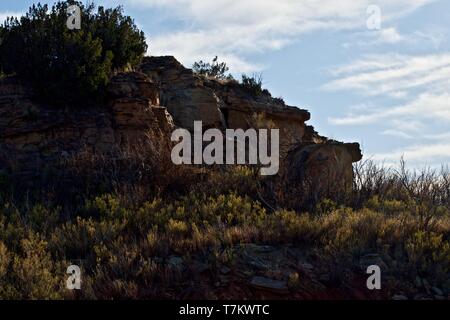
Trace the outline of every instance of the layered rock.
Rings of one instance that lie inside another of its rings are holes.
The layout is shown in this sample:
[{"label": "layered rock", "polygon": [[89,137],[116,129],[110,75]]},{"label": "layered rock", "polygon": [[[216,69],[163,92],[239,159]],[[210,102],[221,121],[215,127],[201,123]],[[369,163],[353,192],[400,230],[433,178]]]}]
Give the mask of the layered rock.
[{"label": "layered rock", "polygon": [[202,121],[205,129],[209,128],[232,129],[265,128],[280,128],[280,143],[282,147],[282,152],[286,154],[290,147],[297,143],[304,142],[306,127],[304,123],[310,119],[310,113],[305,110],[285,105],[280,99],[274,99],[267,93],[255,96],[248,92],[237,81],[221,81],[207,78],[194,74],[192,70],[185,68],[173,57],[146,57],[141,65],[140,70],[149,76],[152,80],[160,85],[161,91],[161,104],[166,107],[173,117],[176,125],[193,131],[193,121]]},{"label": "layered rock", "polygon": [[48,166],[52,167],[61,160],[71,155],[86,151],[97,153],[108,153],[112,155],[125,144],[146,140],[158,142],[158,148],[164,142],[169,146],[171,132],[173,128],[172,119],[165,109],[157,105],[158,93],[152,82],[143,74],[132,73],[125,75],[121,74],[113,78],[109,90],[111,96],[110,107],[104,107],[72,110],[50,107],[36,102],[29,87],[15,78],[6,78],[0,81],[0,168],[5,168],[13,172],[36,174]]},{"label": "layered rock", "polygon": [[308,111],[292,106],[288,106],[280,99],[273,99],[267,91],[255,97],[236,81],[223,81],[207,78],[194,74],[191,70],[184,67],[173,57],[149,57],[144,59],[140,69],[144,73],[160,86],[161,104],[167,108],[178,126],[192,130],[194,120],[201,120],[206,128],[213,127],[224,129],[275,128],[280,130],[280,149],[282,158],[287,160],[289,175],[296,181],[304,180],[309,177],[319,189],[331,186],[331,182],[338,189],[350,186],[352,179],[352,163],[361,160],[362,155],[358,144],[345,144],[330,140],[319,135],[312,126],[306,124],[311,115]]},{"label": "layered rock", "polygon": [[150,77],[153,82],[157,83],[160,88],[160,92],[161,105],[165,106],[173,118],[177,126],[191,130],[193,130],[194,120],[201,120],[206,128],[223,128],[224,124],[220,107],[220,101],[213,90],[204,85],[204,79],[193,74],[192,70],[186,69],[173,57],[151,57],[145,58],[140,68],[141,71]]},{"label": "layered rock", "polygon": [[147,142],[153,148],[170,148],[170,134],[176,126],[193,130],[194,121],[202,121],[205,128],[234,129],[265,128],[280,130],[280,151],[290,177],[296,181],[313,177],[317,188],[324,188],[332,181],[339,181],[339,186],[348,187],[352,177],[352,163],[360,160],[362,156],[358,144],[345,144],[331,141],[315,132],[313,127],[306,125],[311,116],[308,111],[287,105],[280,99],[274,99],[266,90],[257,96],[235,81],[221,81],[197,75],[183,66],[174,57],[146,57],[137,72],[122,73],[115,76],[108,87],[109,99],[107,105],[89,109],[85,108],[70,109],[52,108],[35,101],[29,86],[12,77],[0,79],[0,167],[15,171],[31,171],[49,166],[63,158],[87,149],[93,152],[112,153],[126,145],[138,145],[142,142]]},{"label": "layered rock", "polygon": [[136,72],[118,74],[113,78],[108,88],[113,122],[113,126],[116,131],[115,137],[118,145],[129,144],[136,144],[143,140],[150,142],[159,142],[163,141],[167,147],[169,146],[170,136],[174,126],[172,118],[165,108],[159,106],[159,87],[144,74]]},{"label": "layered rock", "polygon": [[291,151],[287,159],[287,172],[289,172],[289,180],[293,186],[301,183],[303,188],[312,196],[316,195],[318,197],[323,193],[341,192],[351,188],[353,179],[353,174],[352,163],[360,161],[362,157],[358,143],[341,143],[329,141],[325,143],[313,143],[301,144]]}]

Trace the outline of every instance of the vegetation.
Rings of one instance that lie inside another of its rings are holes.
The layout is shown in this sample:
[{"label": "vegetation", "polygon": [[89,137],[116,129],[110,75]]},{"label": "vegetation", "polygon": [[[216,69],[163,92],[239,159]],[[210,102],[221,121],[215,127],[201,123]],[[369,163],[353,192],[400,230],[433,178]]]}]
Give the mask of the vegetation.
[{"label": "vegetation", "polygon": [[[295,208],[292,204],[300,201],[296,190],[283,187],[283,182],[261,178],[253,168],[246,167],[218,168],[207,170],[189,167],[174,167],[160,155],[142,153],[143,148],[123,154],[122,161],[87,154],[68,160],[64,178],[57,175],[44,183],[47,189],[30,190],[25,199],[13,191],[18,188],[4,176],[0,200],[0,298],[8,299],[15,298],[35,299],[48,298],[83,299],[144,298],[211,298],[218,297],[239,298],[236,294],[224,287],[215,286],[224,267],[231,269],[230,282],[243,267],[239,261],[239,247],[248,243],[284,248],[300,248],[305,260],[315,266],[314,272],[332,275],[330,280],[324,280],[329,290],[347,288],[357,276],[361,259],[368,254],[376,254],[383,262],[384,295],[389,297],[398,292],[413,296],[424,290],[416,286],[417,279],[444,292],[450,292],[450,176],[448,172],[425,171],[419,175],[403,170],[395,171],[378,167],[369,162],[355,167],[356,174],[353,189],[337,198],[330,194],[313,203]],[[66,268],[73,263],[81,266],[83,273],[83,289],[79,292],[65,290]],[[292,298],[304,289],[305,273],[298,268],[286,278]],[[244,287],[246,282],[239,278],[234,285]],[[259,298],[249,290],[246,298]]]},{"label": "vegetation", "polygon": [[242,76],[241,86],[249,93],[254,96],[258,96],[262,94],[263,93],[262,84],[262,75],[258,75],[248,76],[244,74]]},{"label": "vegetation", "polygon": [[232,75],[227,73],[229,70],[229,68],[225,62],[219,62],[217,55],[210,64],[201,60],[194,63],[193,67],[193,71],[198,74],[206,77],[213,78],[220,80],[229,80],[233,79]]},{"label": "vegetation", "polygon": [[[244,74],[241,75],[241,81],[240,83],[234,79],[232,75],[228,73],[229,69],[225,61],[220,63],[217,55],[210,63],[204,62],[201,60],[194,63],[192,68],[194,73],[201,75],[205,77],[220,80],[225,80],[232,81],[239,84],[247,93],[254,97],[257,97],[263,94],[269,96],[271,96],[270,92],[266,89],[262,88],[263,83],[263,79],[261,74],[254,74],[251,76]],[[274,102],[281,104],[284,104],[284,100],[281,98],[274,98]]]},{"label": "vegetation", "polygon": [[[100,7],[95,11],[96,6],[92,4],[85,6],[79,1],[70,0],[57,2],[51,9],[46,5],[33,5],[26,14],[19,19],[10,17],[0,29],[0,64],[2,71],[7,74],[16,74],[27,81],[31,82],[40,97],[58,105],[67,105],[100,99],[103,89],[114,71],[130,68],[140,61],[147,49],[144,35],[136,26],[131,18],[124,15],[121,6],[114,9],[107,9]],[[69,30],[66,25],[68,17],[67,8],[75,4],[81,8],[81,18],[82,24],[80,30]]]},{"label": "vegetation", "polygon": [[282,97],[274,98],[271,94],[267,89],[263,89],[263,78],[262,74],[256,74],[256,73],[251,76],[246,76],[248,75],[243,74],[241,79],[240,86],[249,94],[254,97],[264,96],[270,98],[275,103],[279,104],[284,105],[285,103]]},{"label": "vegetation", "polygon": [[[450,174],[448,170],[411,172],[402,164],[399,170],[387,169],[368,162],[355,165],[353,186],[345,192],[336,193],[334,188],[305,189],[312,181],[303,181],[296,187],[286,172],[276,177],[260,177],[257,168],[244,166],[207,168],[174,166],[168,153],[153,152],[164,147],[139,145],[133,148],[125,148],[114,155],[85,152],[64,157],[58,168],[42,168],[42,176],[34,177],[32,183],[0,171],[0,299],[68,299],[233,298],[260,298],[256,290],[249,290],[249,278],[263,270],[273,278],[285,280],[291,297],[323,297],[323,292],[340,291],[345,297],[365,284],[354,284],[367,274],[362,266],[370,257],[383,267],[383,298],[401,293],[410,297],[443,297],[450,294]],[[32,82],[40,94],[55,101],[85,101],[86,97],[99,96],[112,72],[138,64],[146,49],[143,35],[120,8],[94,11],[94,6],[83,7],[78,1],[58,2],[50,11],[44,5],[33,6],[27,15],[19,20],[11,19],[0,29],[0,59],[3,72],[17,74]],[[287,269],[268,268],[252,255],[242,251],[246,245],[259,246],[259,251],[270,251],[272,261],[279,263],[273,250],[289,262]],[[227,64],[218,62],[217,56],[211,64],[200,62],[193,66],[196,73],[219,79],[229,79]],[[73,31],[65,29],[67,4],[76,4],[83,8],[83,30]],[[66,290],[67,267],[73,264],[80,265],[82,272],[82,291]],[[241,86],[250,94],[257,96],[267,94],[262,88],[262,77],[243,75]]]}]

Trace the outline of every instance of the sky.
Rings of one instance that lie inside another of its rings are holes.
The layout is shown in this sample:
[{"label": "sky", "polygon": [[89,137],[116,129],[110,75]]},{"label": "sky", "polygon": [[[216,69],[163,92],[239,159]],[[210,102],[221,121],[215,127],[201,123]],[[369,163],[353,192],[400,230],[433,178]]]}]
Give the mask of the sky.
[{"label": "sky", "polygon": [[[149,55],[173,55],[189,68],[197,60],[210,60],[217,55],[230,66],[231,71],[238,79],[241,74],[262,74],[264,86],[276,97],[283,97],[287,104],[308,109],[313,116],[309,122],[321,134],[337,140],[360,143],[365,157],[389,165],[397,165],[402,156],[412,168],[437,167],[450,164],[450,4],[448,0],[262,0],[96,0],[96,4],[110,6],[122,5],[126,13],[132,16],[139,27],[145,32],[149,46]],[[0,5],[0,20],[9,15],[20,15],[35,1],[21,0],[1,0]],[[40,1],[51,4],[55,1]]]}]

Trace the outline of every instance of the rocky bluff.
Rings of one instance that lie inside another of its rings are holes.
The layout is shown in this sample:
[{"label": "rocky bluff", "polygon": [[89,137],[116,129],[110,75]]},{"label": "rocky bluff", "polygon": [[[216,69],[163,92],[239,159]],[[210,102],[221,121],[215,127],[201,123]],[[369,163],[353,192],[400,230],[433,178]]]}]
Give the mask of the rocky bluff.
[{"label": "rocky bluff", "polygon": [[169,148],[171,133],[177,127],[193,130],[194,121],[202,121],[204,128],[232,129],[267,128],[280,128],[280,146],[282,162],[292,179],[311,178],[319,188],[338,180],[340,185],[350,185],[352,178],[352,164],[362,158],[358,143],[342,143],[325,138],[316,133],[313,127],[306,124],[310,117],[309,111],[285,105],[282,100],[273,98],[267,93],[256,96],[249,93],[238,82],[209,79],[195,74],[180,64],[174,57],[146,57],[136,71],[115,75],[108,88],[109,99],[108,107],[90,108],[81,108],[74,110],[51,108],[34,99],[32,89],[15,77],[7,77],[0,80],[0,170],[13,174],[36,175],[66,158],[83,151],[105,154],[114,158],[117,150],[144,141],[149,148]]}]

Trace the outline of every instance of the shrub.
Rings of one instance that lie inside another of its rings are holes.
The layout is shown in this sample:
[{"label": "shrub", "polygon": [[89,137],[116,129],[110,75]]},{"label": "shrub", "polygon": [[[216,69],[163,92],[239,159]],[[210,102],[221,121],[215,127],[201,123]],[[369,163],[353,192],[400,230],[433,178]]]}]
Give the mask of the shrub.
[{"label": "shrub", "polygon": [[283,97],[275,97],[277,98],[273,98],[273,100],[276,104],[285,105],[285,102]]},{"label": "shrub", "polygon": [[88,201],[86,207],[87,211],[96,216],[99,216],[101,220],[111,220],[118,219],[120,220],[126,218],[129,214],[127,210],[122,206],[119,199],[115,195],[107,194],[102,196],[97,197],[92,201]]},{"label": "shrub", "polygon": [[319,215],[323,215],[331,213],[338,208],[337,204],[333,201],[329,199],[325,198],[316,204],[314,209],[314,213]]},{"label": "shrub", "polygon": [[442,281],[447,277],[450,270],[450,243],[444,240],[442,234],[438,234],[431,232],[418,231],[410,237],[410,238],[406,243],[406,251],[413,271],[423,276],[431,276]]},{"label": "shrub", "polygon": [[32,229],[38,232],[44,233],[52,229],[56,226],[59,219],[60,212],[60,208],[53,210],[44,206],[40,204],[37,204],[32,207],[28,213],[28,222]]},{"label": "shrub", "polygon": [[262,75],[258,75],[248,76],[244,74],[243,73],[242,78],[241,85],[244,90],[253,96],[258,96],[267,91],[266,91],[262,89]]},{"label": "shrub", "polygon": [[173,235],[177,237],[179,235],[186,235],[188,231],[188,227],[186,223],[183,221],[176,220],[172,219],[169,219],[169,221],[167,225],[167,232],[171,235]]},{"label": "shrub", "polygon": [[[50,11],[48,6],[39,4],[31,7],[26,15],[19,18],[9,18],[0,29],[0,36],[3,40],[0,46],[0,65],[5,73],[14,73],[31,82],[39,96],[52,103],[68,105],[89,101],[98,102],[102,95],[103,89],[108,82],[113,70],[126,68],[139,62],[147,48],[143,33],[139,31],[130,17],[124,16],[121,7],[106,10],[101,6],[95,14],[93,4],[85,6],[79,1],[70,0],[66,2],[57,2]],[[81,8],[82,16],[82,25],[80,30],[69,30],[66,25],[67,19],[67,8],[74,3]]]},{"label": "shrub", "polygon": [[206,181],[200,181],[191,188],[199,193],[202,193],[209,196],[216,196],[233,192],[242,195],[254,196],[257,192],[260,185],[260,177],[258,168],[249,166],[229,166],[220,171],[211,171],[208,175]]},{"label": "shrub", "polygon": [[307,243],[311,241],[316,241],[320,237],[321,227],[317,220],[312,218],[309,214],[298,215],[296,212],[292,211],[281,210],[274,213],[274,215],[269,217],[270,224],[265,228],[267,232],[271,231],[275,234],[274,240],[299,243]]},{"label": "shrub", "polygon": [[372,250],[376,248],[376,244],[379,234],[382,229],[383,217],[380,213],[374,212],[368,209],[363,209],[359,211],[354,211],[348,208],[343,209],[339,209],[327,215],[320,218],[320,223],[323,233],[322,238],[323,244],[331,248],[335,253],[347,253],[352,255],[356,255],[368,250]]},{"label": "shrub", "polygon": [[144,33],[138,29],[131,17],[123,15],[123,10],[121,6],[114,8],[106,9],[100,6],[96,15],[89,15],[90,20],[88,23],[89,27],[92,31],[94,37],[102,40],[103,52],[111,51],[113,55],[112,60],[112,68],[120,70],[126,68],[132,67],[138,64],[147,50],[147,46]]},{"label": "shrub", "polygon": [[61,299],[63,296],[62,270],[59,264],[54,262],[47,250],[47,243],[36,234],[30,233],[29,236],[21,241],[21,252],[14,255],[13,259],[8,258],[8,254],[4,246],[0,246],[0,255],[7,258],[6,262],[10,264],[5,266],[10,270],[6,276],[6,283],[0,287],[0,299]]},{"label": "shrub", "polygon": [[217,79],[222,80],[230,80],[234,78],[230,75],[232,74],[227,74],[229,68],[225,62],[219,62],[217,55],[210,63],[206,63],[201,60],[199,62],[195,62],[193,66],[193,71],[198,74],[203,76]]},{"label": "shrub", "polygon": [[67,223],[55,229],[49,242],[49,247],[56,256],[62,257],[66,257],[70,259],[86,259],[90,261],[94,260],[93,251],[93,247],[103,242],[105,243],[109,243],[117,239],[125,229],[125,223],[116,221],[105,221],[97,222],[92,219],[83,219],[79,217],[73,222]]},{"label": "shrub", "polygon": [[1,284],[1,279],[6,275],[8,271],[9,265],[11,258],[7,248],[2,241],[1,243],[0,241],[0,282]]},{"label": "shrub", "polygon": [[[54,298],[111,299],[125,298],[138,299],[179,297],[191,282],[201,281],[200,297],[216,291],[214,285],[223,265],[230,267],[233,272],[245,265],[238,252],[239,244],[254,244],[271,254],[272,247],[281,249],[291,260],[293,266],[304,260],[314,263],[314,274],[328,274],[327,286],[352,286],[352,278],[361,272],[362,262],[374,256],[382,267],[387,266],[385,276],[386,286],[413,296],[421,289],[410,287],[417,277],[425,279],[434,286],[448,291],[450,264],[450,219],[447,194],[446,173],[435,182],[434,192],[439,194],[436,211],[430,211],[431,219],[425,225],[418,210],[429,212],[421,204],[431,196],[427,191],[417,192],[414,188],[422,178],[418,178],[403,184],[396,172],[384,173],[378,170],[381,181],[376,177],[361,180],[360,186],[353,191],[361,207],[355,207],[331,198],[318,199],[310,212],[290,210],[267,190],[260,189],[267,181],[260,179],[253,168],[242,166],[202,174],[201,179],[189,179],[190,192],[171,194],[147,194],[136,198],[133,189],[118,189],[102,193],[83,195],[77,207],[59,208],[60,202],[29,198],[18,202],[13,198],[0,198],[0,298],[15,299]],[[61,287],[61,280],[66,278],[65,271],[68,265],[81,263],[83,271],[83,290],[72,295]],[[304,282],[299,286],[298,279],[306,279],[301,269],[289,268],[283,276],[292,290],[303,290]],[[142,184],[147,188],[150,180],[131,179],[131,185]],[[408,196],[409,192],[418,193],[416,198]],[[278,254],[273,254],[273,261],[278,260]],[[199,272],[204,266],[209,272]],[[256,257],[248,255],[249,262]]]}]

